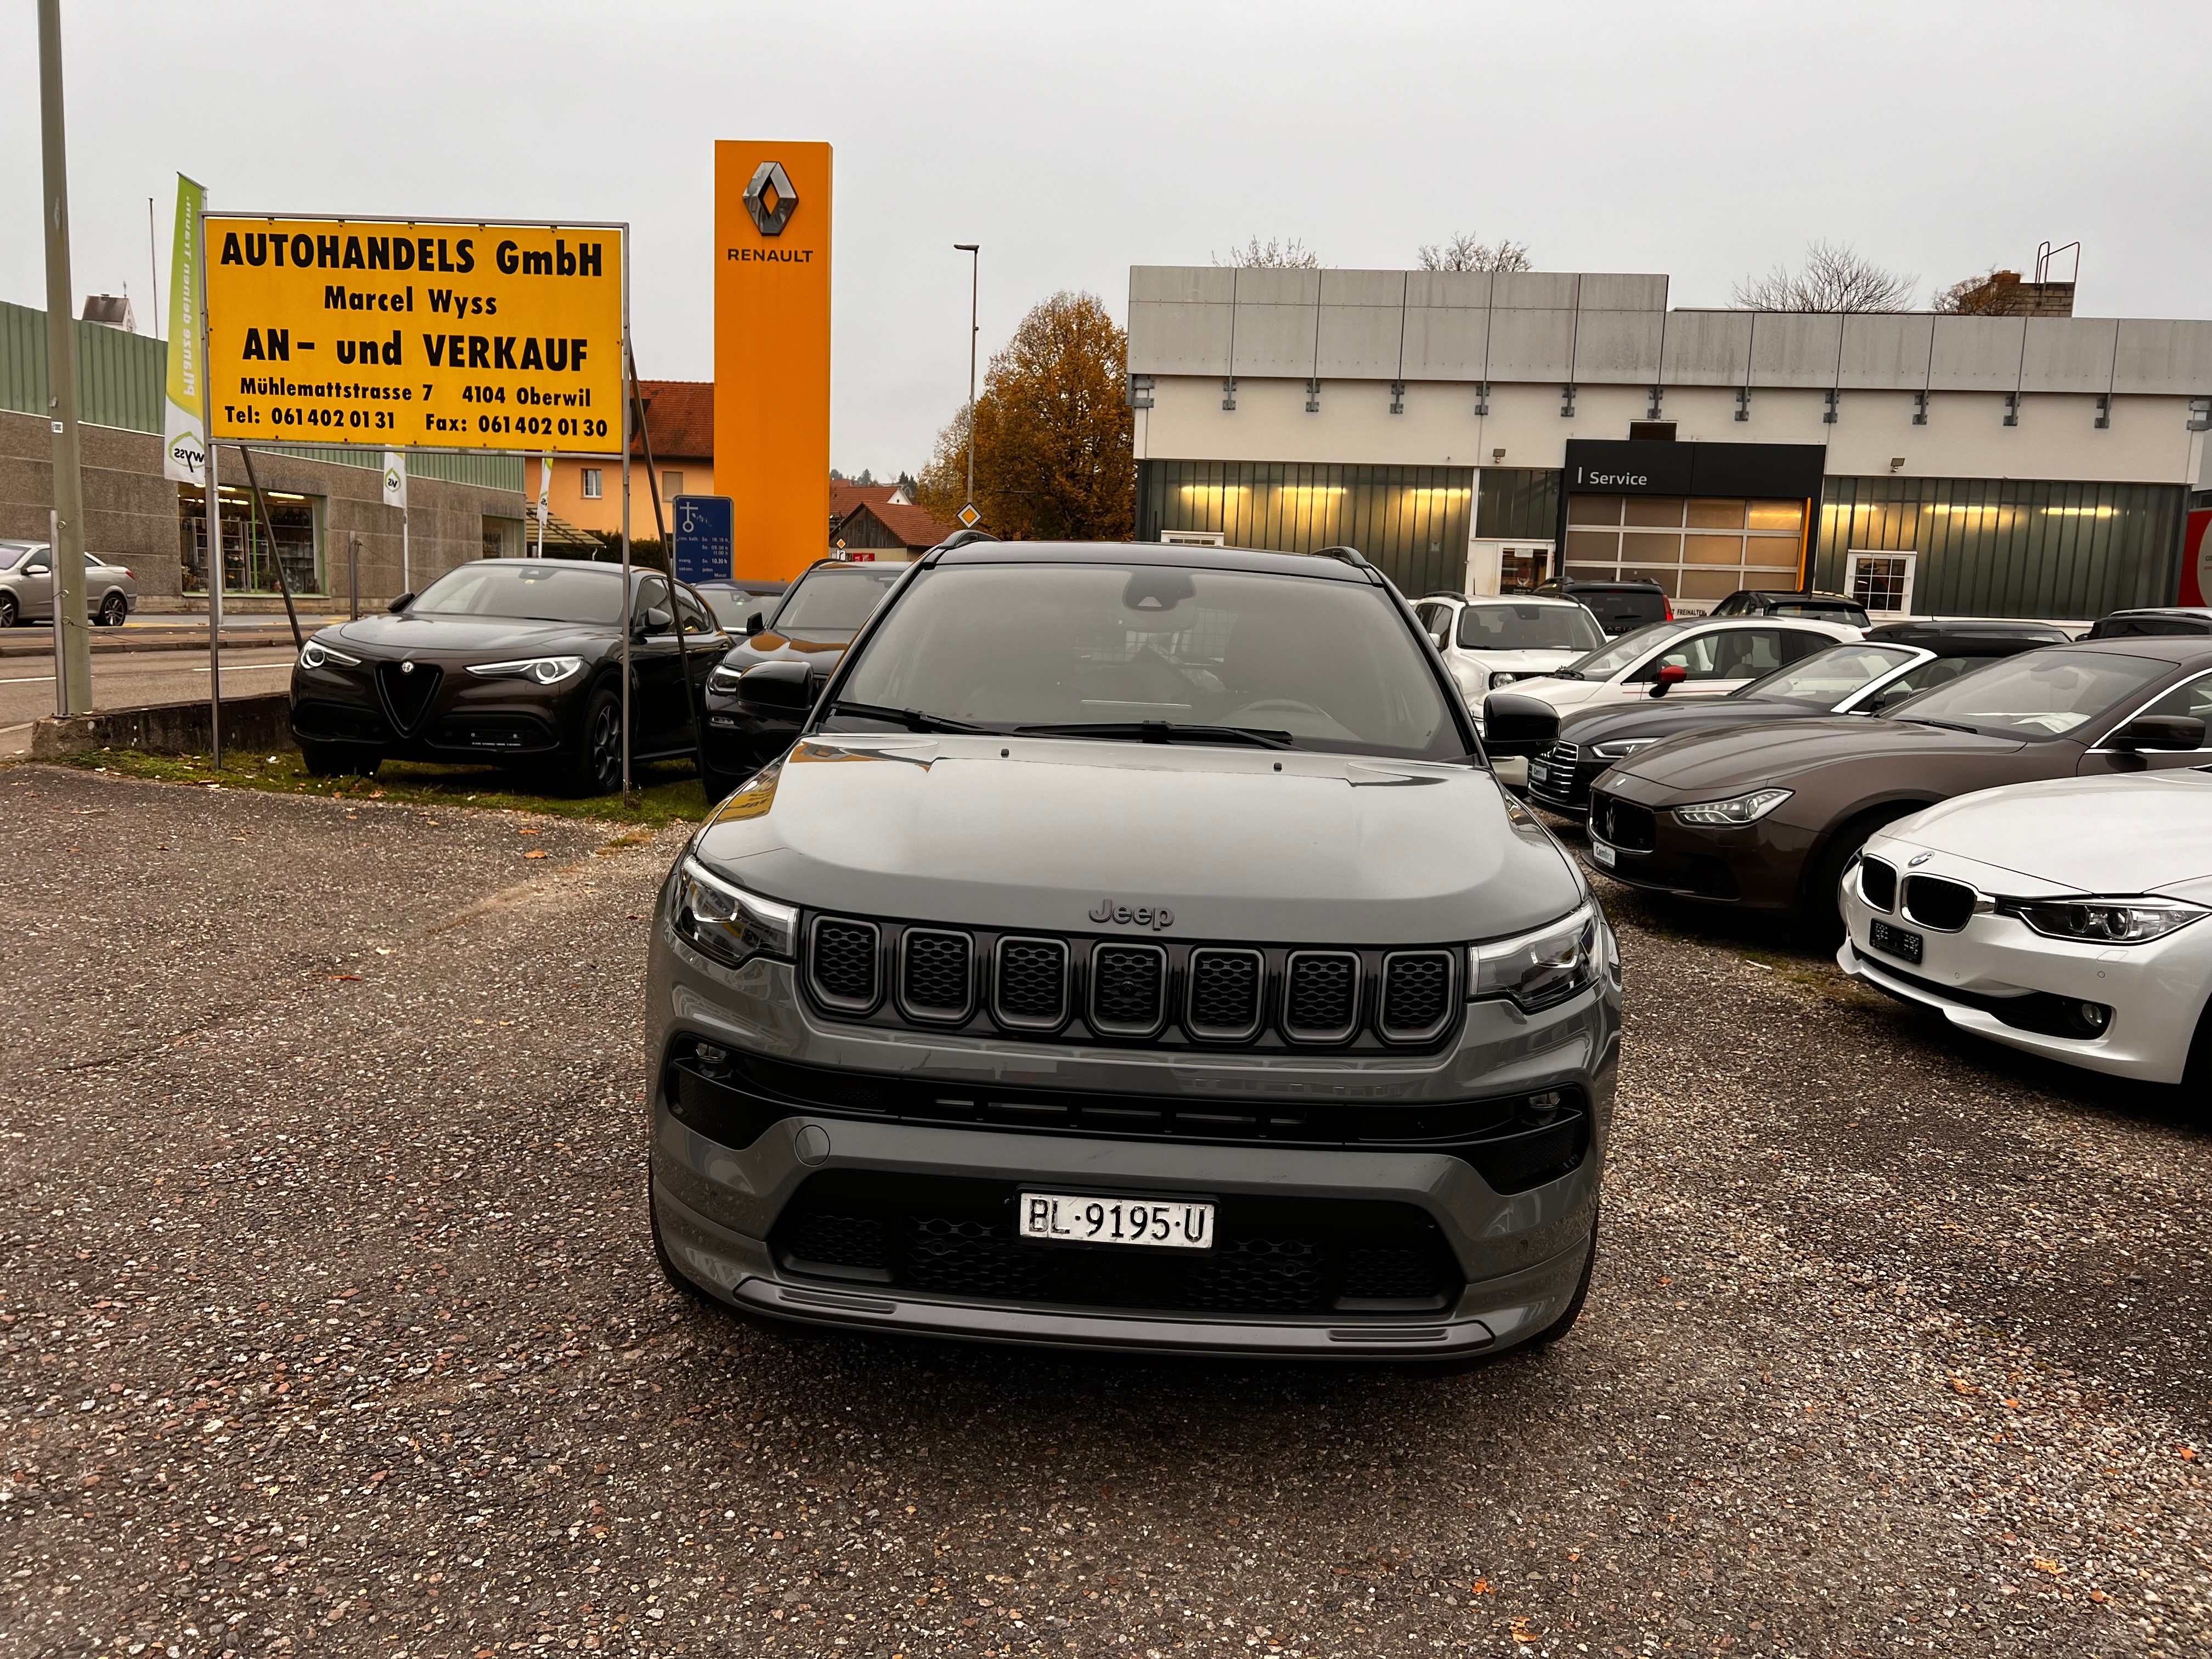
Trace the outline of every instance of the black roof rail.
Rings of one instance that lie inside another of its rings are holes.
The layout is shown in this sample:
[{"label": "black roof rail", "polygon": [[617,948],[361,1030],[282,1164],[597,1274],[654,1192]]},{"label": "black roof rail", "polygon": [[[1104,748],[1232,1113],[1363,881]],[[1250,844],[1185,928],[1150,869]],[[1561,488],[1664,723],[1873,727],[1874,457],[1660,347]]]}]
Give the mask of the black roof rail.
[{"label": "black roof rail", "polygon": [[944,552],[977,543],[999,543],[1000,538],[977,529],[968,528],[955,531],[943,541],[926,551],[919,562],[929,562]]}]

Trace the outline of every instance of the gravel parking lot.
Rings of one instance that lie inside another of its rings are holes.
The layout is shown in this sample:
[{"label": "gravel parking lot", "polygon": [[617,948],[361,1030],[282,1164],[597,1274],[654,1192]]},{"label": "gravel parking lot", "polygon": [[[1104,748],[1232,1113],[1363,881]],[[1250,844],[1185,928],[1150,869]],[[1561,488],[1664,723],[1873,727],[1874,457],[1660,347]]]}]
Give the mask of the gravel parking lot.
[{"label": "gravel parking lot", "polygon": [[751,1332],[665,1289],[647,1243],[641,1123],[643,920],[683,830],[629,843],[591,823],[161,786],[22,764],[0,772],[3,892],[0,1213],[0,1653],[500,1655],[511,1652],[1163,1655],[1172,1652],[1578,1654],[2196,1653],[2212,1646],[2207,1125],[2172,1100],[1977,1048],[1761,935],[1692,933],[1705,920],[1611,890],[1630,978],[1623,1101],[1590,1309],[1565,1344],[1460,1379],[1128,1362]]}]

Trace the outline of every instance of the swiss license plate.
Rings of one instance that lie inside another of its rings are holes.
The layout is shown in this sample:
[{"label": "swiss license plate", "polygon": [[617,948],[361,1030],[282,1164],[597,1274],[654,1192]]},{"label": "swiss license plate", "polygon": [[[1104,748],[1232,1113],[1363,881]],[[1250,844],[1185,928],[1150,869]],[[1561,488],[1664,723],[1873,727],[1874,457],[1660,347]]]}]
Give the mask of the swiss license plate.
[{"label": "swiss license plate", "polygon": [[1870,928],[1870,943],[1873,948],[1908,963],[1917,965],[1923,963],[1924,942],[1921,933],[1896,927],[1885,921],[1874,921]]},{"label": "swiss license plate", "polygon": [[1018,1196],[1020,1236],[1025,1238],[1057,1243],[1209,1250],[1214,1244],[1215,1206],[1210,1202],[1159,1200],[1096,1195],[1024,1192]]},{"label": "swiss license plate", "polygon": [[1601,867],[1611,868],[1616,865],[1617,853],[1613,847],[1593,836],[1589,843],[1592,859]]},{"label": "swiss license plate", "polygon": [[1530,761],[1528,765],[1528,776],[1531,782],[1539,783],[1548,781],[1551,775],[1548,767],[1539,762]]}]

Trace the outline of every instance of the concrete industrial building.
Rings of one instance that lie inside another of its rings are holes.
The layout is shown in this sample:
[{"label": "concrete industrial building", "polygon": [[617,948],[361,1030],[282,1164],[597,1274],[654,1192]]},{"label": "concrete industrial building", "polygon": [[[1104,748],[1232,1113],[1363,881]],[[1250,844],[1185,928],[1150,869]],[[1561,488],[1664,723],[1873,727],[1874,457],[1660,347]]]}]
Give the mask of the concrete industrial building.
[{"label": "concrete industrial building", "polygon": [[[401,513],[383,504],[381,449],[254,445],[252,466],[267,498],[267,523],[252,507],[246,469],[236,446],[225,441],[217,453],[227,607],[236,611],[281,608],[275,565],[280,560],[295,596],[328,609],[345,606],[356,584],[363,606],[380,606],[403,590]],[[94,322],[75,322],[88,548],[131,568],[146,613],[205,611],[207,567],[204,490],[165,479],[161,460],[165,342]],[[416,588],[470,559],[523,551],[523,461],[509,454],[416,453],[409,454],[407,576]],[[46,313],[0,302],[0,537],[45,540],[52,504],[52,441],[47,422]]]},{"label": "concrete industrial building", "polygon": [[1549,576],[1650,576],[1692,611],[1741,586],[1811,586],[1859,592],[1881,612],[2094,617],[2122,605],[2171,603],[2196,586],[2183,558],[2190,508],[2212,506],[2205,434],[2212,423],[2212,322],[2063,317],[1669,310],[1665,276],[1529,272],[1507,274],[1139,266],[1131,270],[1128,371],[1138,471],[1137,536],[1302,550],[1348,543],[1377,561],[1406,591],[1496,592]]}]

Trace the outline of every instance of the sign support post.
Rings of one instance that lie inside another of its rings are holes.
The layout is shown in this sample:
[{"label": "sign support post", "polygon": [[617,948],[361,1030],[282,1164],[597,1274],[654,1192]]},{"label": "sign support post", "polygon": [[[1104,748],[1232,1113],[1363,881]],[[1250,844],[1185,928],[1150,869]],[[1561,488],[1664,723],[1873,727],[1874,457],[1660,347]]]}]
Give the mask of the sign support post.
[{"label": "sign support post", "polygon": [[631,753],[633,599],[632,586],[630,422],[635,393],[629,356],[628,282],[625,270],[623,360],[623,407],[622,416],[622,510],[621,530],[623,596],[622,690],[622,794],[626,809],[635,804]]},{"label": "sign support post", "polygon": [[[210,711],[211,761],[219,772],[222,761],[221,667],[223,571],[217,458],[210,380],[206,371],[210,332],[204,282],[198,296],[200,301],[196,324],[201,343],[199,385],[203,428],[206,434],[204,477],[204,525],[209,607]],[[204,250],[207,217],[204,191],[199,204],[198,246]]]},{"label": "sign support post", "polygon": [[84,508],[77,411],[77,370],[70,269],[59,0],[40,0],[37,9],[40,78],[49,390],[55,538],[51,544],[49,586],[55,620],[58,705],[64,714],[89,714],[93,706],[86,599]]}]

